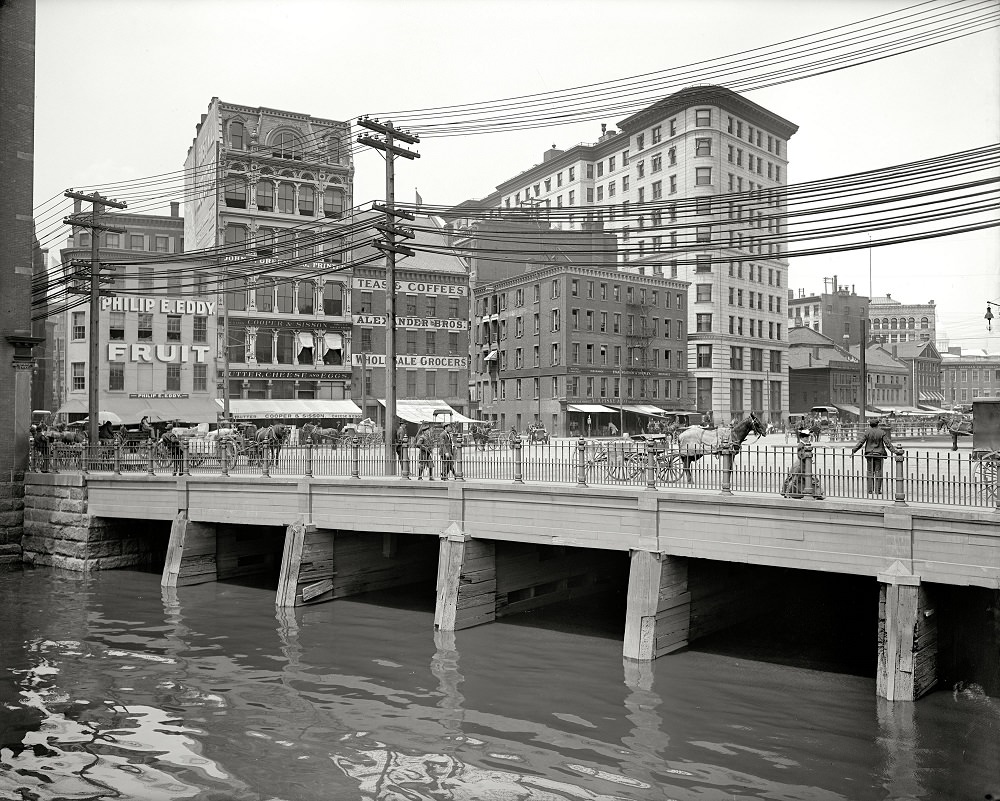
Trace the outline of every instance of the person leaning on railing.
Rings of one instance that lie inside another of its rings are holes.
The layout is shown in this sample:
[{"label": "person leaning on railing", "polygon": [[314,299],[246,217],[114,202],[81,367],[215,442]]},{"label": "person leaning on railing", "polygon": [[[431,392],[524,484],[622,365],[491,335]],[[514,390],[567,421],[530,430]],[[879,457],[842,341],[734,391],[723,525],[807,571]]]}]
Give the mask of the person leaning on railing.
[{"label": "person leaning on railing", "polygon": [[878,494],[882,493],[883,469],[883,463],[893,449],[893,445],[888,431],[883,428],[878,419],[871,419],[868,431],[864,432],[859,441],[852,450],[852,455],[863,449],[863,455],[866,461],[867,494]]}]

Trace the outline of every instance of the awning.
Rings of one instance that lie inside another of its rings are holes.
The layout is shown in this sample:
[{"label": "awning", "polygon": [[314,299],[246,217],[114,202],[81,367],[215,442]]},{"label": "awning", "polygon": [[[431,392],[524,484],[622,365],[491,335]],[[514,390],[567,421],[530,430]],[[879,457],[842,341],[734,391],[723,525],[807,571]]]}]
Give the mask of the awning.
[{"label": "awning", "polygon": [[297,340],[299,349],[312,349],[314,344],[312,332],[299,332],[297,335]]},{"label": "awning", "polygon": [[924,415],[927,413],[922,410],[909,406],[883,406],[882,409],[885,413],[894,413],[897,415],[909,416],[907,415]]},{"label": "awning", "polygon": [[[434,399],[396,399],[396,416],[406,421],[415,423],[439,421],[443,423],[451,422],[474,423],[479,421],[465,416],[453,409],[450,405],[443,401]],[[385,400],[379,398],[378,403],[385,407]]]},{"label": "awning", "polygon": [[[833,404],[837,409],[855,416],[860,416],[860,409],[856,406],[845,404]],[[866,411],[866,417],[879,417],[883,413],[877,408],[869,407]]]},{"label": "awning", "polygon": [[665,414],[664,410],[651,405],[639,404],[641,405],[626,405],[622,408],[627,411],[642,415],[659,417]]},{"label": "awning", "polygon": [[613,413],[617,413],[618,409],[612,409],[603,405],[593,404],[568,404],[566,408],[570,411],[589,414]]},{"label": "awning", "polygon": [[[335,400],[297,399],[230,399],[230,416],[235,419],[243,420],[252,419],[302,419],[351,418],[360,417],[361,409],[350,399]],[[218,413],[222,412],[223,401],[220,399],[216,401]]]},{"label": "awning", "polygon": [[[172,421],[192,423],[209,422],[216,422],[220,409],[213,399],[207,397],[165,398],[150,397],[130,398],[105,397],[100,399],[100,412],[109,411],[115,413],[126,424],[138,423],[144,416],[149,416],[152,422]],[[88,402],[81,399],[71,399],[60,408],[58,413],[88,413]]]},{"label": "awning", "polygon": [[919,400],[921,403],[926,402],[944,402],[944,396],[943,392],[931,391],[921,391],[919,394]]},{"label": "awning", "polygon": [[324,334],[324,343],[327,351],[334,350],[342,350],[342,336],[338,333],[328,333],[330,332]]},{"label": "awning", "polygon": [[498,359],[498,350],[491,350],[485,358],[484,356],[484,362],[494,361]]},{"label": "awning", "polygon": [[944,409],[926,404],[921,407],[925,413],[937,415],[941,414],[949,415],[953,413]]}]

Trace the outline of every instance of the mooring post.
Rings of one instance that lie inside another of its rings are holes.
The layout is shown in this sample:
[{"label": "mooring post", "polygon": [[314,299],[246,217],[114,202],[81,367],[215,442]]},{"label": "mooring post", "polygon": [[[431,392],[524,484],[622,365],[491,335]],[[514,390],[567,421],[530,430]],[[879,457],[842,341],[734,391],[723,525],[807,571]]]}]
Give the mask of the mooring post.
[{"label": "mooring post", "polygon": [[656,490],[656,468],[654,447],[652,442],[646,441],[645,445],[646,451],[646,463],[645,467],[646,479],[646,490]]},{"label": "mooring post", "polygon": [[454,459],[455,481],[465,481],[464,475],[463,456],[463,436],[461,432],[456,432],[453,437],[454,447]]},{"label": "mooring post", "polygon": [[893,460],[895,464],[895,505],[900,506],[906,506],[904,468],[905,452],[901,445],[896,445],[893,454]]},{"label": "mooring post", "polygon": [[510,444],[514,454],[514,476],[513,483],[523,484],[523,468],[522,445],[520,437],[515,434],[511,436]]},{"label": "mooring post", "polygon": [[313,477],[313,457],[312,444],[311,440],[306,442],[306,450],[307,460],[305,473],[306,477]]},{"label": "mooring post", "polygon": [[352,453],[352,478],[359,479],[360,477],[359,455],[360,445],[360,437],[354,436],[351,441]]},{"label": "mooring post", "polygon": [[116,443],[113,447],[114,448],[113,455],[114,466],[113,469],[115,475],[121,475],[121,449],[120,445]]},{"label": "mooring post", "polygon": [[582,435],[577,442],[577,470],[578,476],[577,485],[583,487],[587,487],[586,478],[587,469],[586,466],[586,455],[587,441]]},{"label": "mooring post", "polygon": [[803,455],[802,459],[804,476],[803,477],[803,496],[811,498],[814,497],[813,453],[813,447],[811,443],[806,443],[801,446]]},{"label": "mooring post", "polygon": [[220,456],[221,470],[221,476],[229,476],[229,448],[226,442],[221,442],[216,441],[216,446]]}]

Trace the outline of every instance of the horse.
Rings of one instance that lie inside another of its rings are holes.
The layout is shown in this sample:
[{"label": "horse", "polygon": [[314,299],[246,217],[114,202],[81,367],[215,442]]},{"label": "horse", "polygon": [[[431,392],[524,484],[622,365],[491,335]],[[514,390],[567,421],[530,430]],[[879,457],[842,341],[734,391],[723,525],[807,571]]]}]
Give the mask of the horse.
[{"label": "horse", "polygon": [[46,433],[48,437],[53,444],[64,444],[68,445],[81,444],[85,444],[89,441],[86,432],[82,430],[67,429],[62,431],[49,429]]},{"label": "horse", "polygon": [[[687,478],[688,483],[693,483],[691,464],[708,454],[717,454],[721,445],[725,428],[707,429],[697,426],[690,426],[677,437],[680,456],[684,464],[683,473]],[[751,413],[748,417],[734,424],[730,430],[729,441],[737,452],[748,435],[753,433],[760,437],[765,435],[765,428],[755,414]]]},{"label": "horse", "polygon": [[290,431],[288,426],[279,423],[257,430],[254,442],[261,462],[267,457],[269,465],[277,463],[282,446],[288,438]]}]

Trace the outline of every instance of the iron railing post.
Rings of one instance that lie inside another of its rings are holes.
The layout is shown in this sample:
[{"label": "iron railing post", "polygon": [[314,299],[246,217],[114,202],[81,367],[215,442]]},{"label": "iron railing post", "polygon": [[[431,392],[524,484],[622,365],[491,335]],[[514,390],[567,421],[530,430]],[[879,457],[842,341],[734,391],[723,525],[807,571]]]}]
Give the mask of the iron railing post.
[{"label": "iron railing post", "polygon": [[807,442],[801,446],[803,456],[802,460],[803,468],[803,496],[814,497],[813,453],[813,448],[812,444]]},{"label": "iron railing post", "polygon": [[655,456],[652,442],[645,441],[646,459],[645,469],[646,477],[646,490],[656,490],[656,475]]},{"label": "iron railing post", "polygon": [[112,447],[114,448],[113,455],[113,471],[115,475],[121,475],[121,446],[116,442]]},{"label": "iron railing post", "polygon": [[307,460],[305,473],[306,477],[313,477],[313,456],[312,443],[311,440],[306,442],[306,454]]},{"label": "iron railing post", "polygon": [[577,442],[577,485],[583,487],[587,487],[586,478],[587,469],[586,466],[586,455],[587,441],[582,435]]},{"label": "iron railing post", "polygon": [[522,444],[520,437],[516,435],[511,435],[510,443],[514,456],[514,474],[513,483],[524,484],[523,475],[523,467]]},{"label": "iron railing post", "polygon": [[352,456],[352,478],[359,479],[360,477],[359,453],[360,449],[360,438],[356,436],[351,438]]},{"label": "iron railing post", "polygon": [[904,470],[904,450],[900,445],[896,445],[893,454],[893,460],[895,464],[895,505],[900,506],[906,506],[906,500]]},{"label": "iron railing post", "polygon": [[217,448],[220,454],[221,472],[221,476],[229,476],[229,448],[226,442],[217,442]]},{"label": "iron railing post", "polygon": [[461,432],[457,432],[453,435],[454,447],[454,472],[456,481],[465,481],[464,475],[463,458],[463,437]]}]

